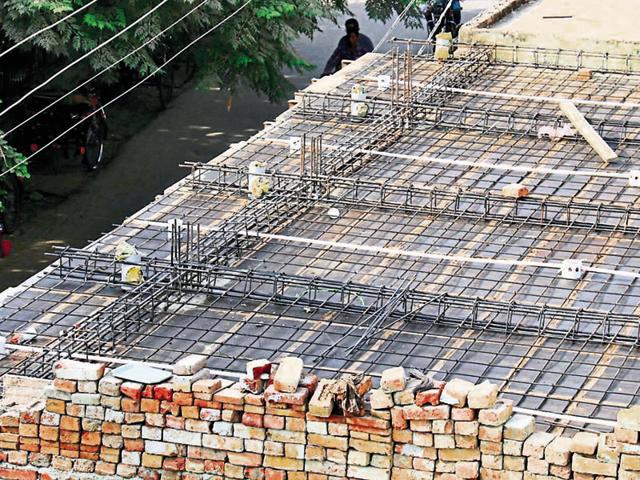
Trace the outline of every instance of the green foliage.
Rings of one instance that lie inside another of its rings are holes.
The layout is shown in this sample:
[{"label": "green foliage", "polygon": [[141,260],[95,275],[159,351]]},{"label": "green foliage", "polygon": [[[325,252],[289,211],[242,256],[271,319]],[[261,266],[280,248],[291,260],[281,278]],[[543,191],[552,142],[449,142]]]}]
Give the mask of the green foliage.
[{"label": "green foliage", "polygon": [[[212,79],[221,87],[232,92],[240,85],[245,84],[267,95],[273,100],[281,98],[287,91],[287,83],[281,72],[286,67],[302,71],[310,66],[291,49],[292,42],[301,35],[312,36],[318,28],[318,22],[324,19],[335,20],[336,15],[346,11],[346,0],[254,0],[242,12],[195,46],[183,58],[195,62],[200,79]],[[111,0],[97,2],[83,13],[61,24],[51,31],[37,37],[23,52],[31,54],[36,50],[45,54],[49,64],[48,69],[39,69],[38,74],[44,76],[90,50],[157,5],[157,0]],[[209,0],[206,4],[169,32],[153,43],[101,78],[106,82],[116,82],[122,78],[123,70],[133,71],[140,76],[146,75],[197,36],[210,28],[243,4],[244,0]],[[155,35],[193,7],[200,0],[171,0],[138,25],[89,58],[70,73],[80,80],[106,67]],[[89,0],[7,0],[0,4],[0,32],[11,40],[16,41],[49,24],[82,5]]]},{"label": "green foliage", "polygon": [[[367,12],[370,18],[381,21],[386,22],[390,20],[403,11],[410,2],[410,0],[367,0],[365,4]],[[405,25],[411,28],[419,28],[423,27],[423,23],[424,17],[419,8],[429,2],[429,0],[418,0],[412,9],[408,13],[404,20]]]},{"label": "green foliage", "polygon": [[[2,137],[0,140],[0,174],[7,171],[11,170],[13,174],[26,179],[30,178],[30,176],[26,162],[24,162],[25,157],[8,144]],[[0,180],[0,213],[4,210],[3,202],[2,201],[7,193],[3,188],[3,182],[1,177]],[[3,132],[0,131],[0,138]]]}]

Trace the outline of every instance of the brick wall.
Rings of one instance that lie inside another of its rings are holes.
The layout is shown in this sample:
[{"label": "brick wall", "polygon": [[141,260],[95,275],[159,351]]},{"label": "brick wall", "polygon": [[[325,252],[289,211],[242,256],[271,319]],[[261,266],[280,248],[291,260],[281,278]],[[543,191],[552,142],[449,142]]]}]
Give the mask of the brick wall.
[{"label": "brick wall", "polygon": [[496,399],[497,388],[487,382],[476,386],[460,380],[434,384],[432,388],[415,394],[414,387],[404,379],[404,369],[386,372],[381,381],[382,388],[367,393],[370,403],[364,417],[337,416],[326,390],[332,383],[307,374],[289,381],[292,387],[279,392],[272,383],[262,394],[245,393],[229,381],[209,377],[207,370],[186,369],[165,384],[151,385],[127,382],[111,377],[102,365],[61,362],[56,369],[58,376],[46,393],[46,400],[21,410],[11,408],[0,415],[0,479],[28,479],[99,478],[116,475],[120,478],[163,479],[331,480],[344,477],[364,480],[497,479],[513,480],[554,479],[597,480],[616,478],[622,480],[640,479],[640,407],[620,411],[616,431],[609,434],[580,433],[569,439],[537,430],[533,417],[513,413],[511,402]]}]

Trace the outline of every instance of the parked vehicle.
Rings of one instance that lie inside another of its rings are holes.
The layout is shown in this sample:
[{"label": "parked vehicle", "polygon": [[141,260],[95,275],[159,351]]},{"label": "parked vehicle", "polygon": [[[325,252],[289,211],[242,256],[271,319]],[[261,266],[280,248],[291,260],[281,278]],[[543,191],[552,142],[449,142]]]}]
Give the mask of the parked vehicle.
[{"label": "parked vehicle", "polygon": [[[108,134],[107,117],[95,92],[89,91],[85,94],[72,96],[68,101],[62,101],[35,118],[9,137],[9,141],[25,155],[31,155],[46,145],[66,129],[70,128],[83,118],[90,117],[54,143],[52,147],[56,148],[61,151],[66,158],[72,157],[79,158],[87,170],[95,170],[101,166],[105,159],[105,142]],[[61,96],[60,91],[35,94],[22,111],[22,117],[27,118],[50,104]]]}]

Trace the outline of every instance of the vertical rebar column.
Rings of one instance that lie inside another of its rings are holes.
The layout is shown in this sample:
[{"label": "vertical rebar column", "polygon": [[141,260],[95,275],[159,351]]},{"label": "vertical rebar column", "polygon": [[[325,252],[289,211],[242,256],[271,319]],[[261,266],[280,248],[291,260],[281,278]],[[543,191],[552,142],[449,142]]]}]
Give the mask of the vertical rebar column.
[{"label": "vertical rebar column", "polygon": [[305,173],[305,165],[306,157],[305,159],[306,151],[306,134],[303,134],[301,138],[300,150],[299,154],[300,156],[300,176],[303,176]]}]

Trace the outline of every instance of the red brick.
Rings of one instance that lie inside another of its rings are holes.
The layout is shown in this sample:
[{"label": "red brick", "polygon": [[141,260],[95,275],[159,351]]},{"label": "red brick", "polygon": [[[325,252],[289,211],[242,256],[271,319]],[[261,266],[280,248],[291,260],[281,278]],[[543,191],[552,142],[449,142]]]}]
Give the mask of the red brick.
[{"label": "red brick", "polygon": [[348,425],[353,425],[368,428],[383,430],[390,428],[390,421],[382,419],[373,417],[347,417],[346,420]]},{"label": "red brick", "polygon": [[89,460],[95,461],[99,460],[99,453],[97,452],[90,452],[80,451],[79,456],[79,458]]},{"label": "red brick", "polygon": [[160,412],[158,413],[166,414],[170,414],[175,416],[179,415],[180,411],[180,405],[178,405],[172,402],[168,401],[161,401],[160,408]]},{"label": "red brick", "polygon": [[300,386],[308,389],[311,395],[313,394],[317,387],[319,381],[317,375],[311,374],[305,374],[301,379],[299,385]]},{"label": "red brick", "polygon": [[408,423],[404,416],[404,413],[402,409],[397,407],[391,409],[392,424],[393,428],[402,430],[408,428]]},{"label": "red brick", "polygon": [[153,398],[157,400],[166,401],[171,401],[173,396],[173,389],[170,384],[161,384],[155,386],[153,390]]},{"label": "red brick", "polygon": [[142,394],[144,387],[143,385],[129,382],[124,382],[120,388],[122,394],[130,399],[135,400],[139,400],[142,398]]},{"label": "red brick", "polygon": [[122,411],[131,413],[135,413],[140,411],[140,402],[141,401],[130,398],[123,398],[121,403],[121,407]]},{"label": "red brick", "polygon": [[66,416],[62,416],[60,420],[60,430],[76,431],[80,431],[81,422],[79,418]]},{"label": "red brick", "polygon": [[185,418],[194,419],[199,419],[200,415],[200,408],[195,406],[182,406],[181,409],[181,416]]},{"label": "red brick", "polygon": [[245,476],[244,474],[245,479],[252,480],[264,480],[265,476],[265,469],[261,467],[249,467],[245,468]]},{"label": "red brick", "polygon": [[264,392],[264,396],[268,403],[281,403],[295,405],[305,405],[306,402],[309,396],[309,390],[300,386],[294,393],[284,393],[276,391],[274,385],[270,385]]},{"label": "red brick", "polygon": [[77,383],[76,381],[60,379],[54,379],[53,386],[57,389],[69,393],[77,393]]},{"label": "red brick", "polygon": [[286,474],[286,472],[280,470],[276,470],[268,468],[266,468],[265,471],[265,480],[285,480]]},{"label": "red brick", "polygon": [[168,470],[179,471],[185,471],[186,458],[181,457],[179,458],[165,458],[163,462],[163,468]]},{"label": "red brick", "polygon": [[24,411],[20,413],[20,423],[25,424],[33,424],[31,425],[39,424],[40,422],[41,411],[32,410],[30,411]]},{"label": "red brick", "polygon": [[124,439],[124,449],[128,451],[137,451],[141,452],[144,451],[144,440],[142,439]]},{"label": "red brick", "polygon": [[37,472],[33,470],[15,470],[3,468],[0,468],[0,479],[13,480],[37,480]]},{"label": "red brick", "polygon": [[110,434],[119,435],[121,434],[121,424],[116,423],[112,422],[103,422],[102,427],[102,432],[106,434]]},{"label": "red brick", "polygon": [[180,430],[184,429],[185,425],[185,418],[176,416],[168,415],[167,415],[165,420],[167,428],[180,429]]},{"label": "red brick", "polygon": [[209,473],[220,476],[224,475],[224,461],[205,460],[205,466],[204,468],[206,473]]},{"label": "red brick", "polygon": [[102,437],[100,432],[85,432],[87,431],[81,433],[81,444],[86,445],[100,445],[101,443],[101,437]]},{"label": "red brick", "polygon": [[416,393],[415,404],[418,406],[423,406],[428,404],[434,406],[439,405],[440,401],[441,389],[432,389]]},{"label": "red brick", "polygon": [[144,387],[142,391],[142,398],[153,399],[154,397],[154,390],[155,386],[153,385],[148,385]]},{"label": "red brick", "polygon": [[75,444],[80,442],[80,432],[76,431],[66,430],[60,430],[60,443],[71,444]]},{"label": "red brick", "polygon": [[210,409],[218,409],[218,410],[222,408],[222,403],[216,401],[210,400],[212,401],[200,399],[194,399],[194,406]]},{"label": "red brick", "polygon": [[101,448],[99,445],[85,445],[81,444],[80,447],[80,452],[93,453],[99,453],[99,452]]},{"label": "red brick", "polygon": [[247,413],[245,412],[242,417],[242,423],[248,426],[262,428],[264,423],[263,419],[263,415],[257,414]]},{"label": "red brick", "polygon": [[280,416],[268,415],[264,415],[263,419],[263,423],[265,428],[284,429],[285,425],[285,418]]},{"label": "red brick", "polygon": [[257,467],[261,466],[262,462],[262,455],[260,454],[245,452],[243,453],[229,452],[227,453],[229,462],[235,465],[247,466],[252,467]]},{"label": "red brick", "polygon": [[142,412],[149,413],[160,413],[160,401],[158,400],[147,398],[143,398],[141,401],[141,408]]},{"label": "red brick", "polygon": [[192,393],[184,392],[175,392],[173,395],[173,403],[180,406],[189,406],[193,405],[194,398]]},{"label": "red brick", "polygon": [[159,480],[160,478],[160,473],[154,470],[148,469],[140,469],[138,472],[138,476],[143,480]]}]

